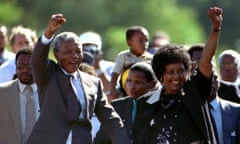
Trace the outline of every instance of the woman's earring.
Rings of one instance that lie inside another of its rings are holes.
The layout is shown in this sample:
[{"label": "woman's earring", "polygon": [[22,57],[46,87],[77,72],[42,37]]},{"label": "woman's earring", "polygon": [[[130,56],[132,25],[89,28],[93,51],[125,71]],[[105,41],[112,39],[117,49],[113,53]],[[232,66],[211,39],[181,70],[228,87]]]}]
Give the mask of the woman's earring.
[{"label": "woman's earring", "polygon": [[184,96],[185,96],[185,93],[183,88],[181,88],[180,91],[181,95]]}]

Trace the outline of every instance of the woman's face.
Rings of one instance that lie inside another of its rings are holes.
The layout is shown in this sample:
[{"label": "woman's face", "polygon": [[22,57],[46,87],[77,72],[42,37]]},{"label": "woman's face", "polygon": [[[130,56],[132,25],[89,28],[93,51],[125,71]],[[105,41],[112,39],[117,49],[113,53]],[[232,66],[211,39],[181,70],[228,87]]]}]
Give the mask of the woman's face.
[{"label": "woman's face", "polygon": [[163,74],[161,83],[165,89],[164,94],[174,94],[178,92],[181,89],[185,82],[187,75],[186,69],[182,63],[174,63],[166,65],[165,72]]},{"label": "woman's face", "polygon": [[130,70],[127,80],[126,85],[127,90],[126,90],[128,94],[132,97],[136,99],[137,98],[141,96],[150,90],[153,86],[153,81],[147,81],[146,75],[145,73],[138,70]]}]

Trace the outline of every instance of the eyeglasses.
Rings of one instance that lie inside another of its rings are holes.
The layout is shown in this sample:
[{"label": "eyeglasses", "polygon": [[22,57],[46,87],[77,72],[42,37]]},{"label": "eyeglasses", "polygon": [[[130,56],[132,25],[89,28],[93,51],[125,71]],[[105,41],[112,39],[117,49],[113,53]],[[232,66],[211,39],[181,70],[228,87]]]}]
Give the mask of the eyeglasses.
[{"label": "eyeglasses", "polygon": [[99,54],[99,50],[96,45],[90,44],[86,45],[83,45],[83,50],[90,53],[94,56],[98,55]]}]

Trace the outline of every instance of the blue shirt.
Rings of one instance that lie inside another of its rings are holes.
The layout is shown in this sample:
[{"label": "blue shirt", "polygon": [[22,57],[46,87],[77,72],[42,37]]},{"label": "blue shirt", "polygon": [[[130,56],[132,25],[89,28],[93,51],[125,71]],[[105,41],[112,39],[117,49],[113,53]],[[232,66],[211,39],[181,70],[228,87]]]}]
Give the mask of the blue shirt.
[{"label": "blue shirt", "polygon": [[223,144],[223,132],[222,119],[221,106],[220,108],[219,100],[216,98],[210,102],[210,112],[212,116],[213,117],[217,132],[218,138],[218,140],[219,144]]}]

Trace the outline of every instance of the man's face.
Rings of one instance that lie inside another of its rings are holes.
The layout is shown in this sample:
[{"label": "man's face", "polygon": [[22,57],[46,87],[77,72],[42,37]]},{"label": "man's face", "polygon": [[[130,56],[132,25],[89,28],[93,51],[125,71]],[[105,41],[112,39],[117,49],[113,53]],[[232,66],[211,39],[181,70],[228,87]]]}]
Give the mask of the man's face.
[{"label": "man's face", "polygon": [[5,30],[5,29],[0,27],[0,51],[2,51],[6,46],[8,41],[7,30]]},{"label": "man's face", "polygon": [[66,72],[71,73],[76,71],[77,69],[78,71],[79,66],[82,61],[83,57],[83,53],[82,50],[81,45],[78,44],[71,40],[67,41],[63,41],[61,44],[61,48],[60,46],[59,50],[54,52],[55,57],[60,65]]},{"label": "man's face", "polygon": [[127,79],[126,86],[124,86],[125,88],[126,93],[132,97],[136,99],[137,98],[141,96],[147,92],[149,91],[152,86],[152,81],[147,82],[146,74],[143,72],[137,70],[133,70],[131,71],[130,71]]},{"label": "man's face", "polygon": [[28,84],[28,85],[33,83],[32,69],[30,65],[30,62],[31,54],[20,54],[16,62],[16,74],[19,80],[24,84]]},{"label": "man's face", "polygon": [[224,55],[222,58],[221,62],[220,60],[220,72],[222,80],[231,82],[235,82],[235,81],[237,78],[239,71],[234,57],[230,55]]},{"label": "man's face", "polygon": [[16,34],[14,38],[14,41],[11,45],[12,51],[15,53],[22,48],[29,47],[33,47],[33,42],[30,36],[29,36],[22,34]]}]

